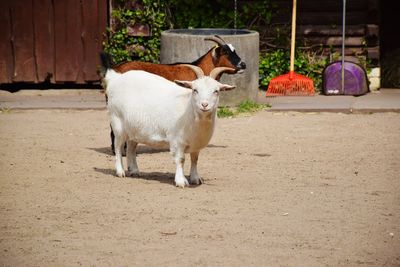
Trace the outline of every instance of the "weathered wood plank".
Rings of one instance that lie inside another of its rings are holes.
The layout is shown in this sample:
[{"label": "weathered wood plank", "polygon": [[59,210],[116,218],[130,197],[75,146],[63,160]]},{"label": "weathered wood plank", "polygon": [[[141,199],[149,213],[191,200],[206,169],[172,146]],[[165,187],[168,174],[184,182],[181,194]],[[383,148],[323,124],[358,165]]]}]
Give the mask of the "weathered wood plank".
[{"label": "weathered wood plank", "polygon": [[[352,47],[350,48],[346,47],[345,50],[345,55],[348,56],[358,56],[365,55],[367,54],[367,50],[363,48],[359,47]],[[341,55],[342,53],[342,48],[340,47],[335,47],[331,48],[324,48],[322,53],[324,56],[328,56],[331,54]]]},{"label": "weathered wood plank", "polygon": [[96,72],[96,66],[98,62],[98,49],[97,43],[98,25],[97,17],[99,13],[98,0],[86,0],[82,2],[82,37],[83,51],[84,59],[82,69],[85,82],[86,81],[93,81],[98,80],[98,76]]},{"label": "weathered wood plank", "polygon": [[[315,24],[322,25],[342,25],[342,12],[336,12],[328,11],[324,10],[326,11],[314,12],[305,11],[301,12],[299,11],[297,14],[297,25],[311,25]],[[346,25],[366,24],[368,15],[367,11],[357,11],[355,12],[348,12],[346,16]],[[277,23],[290,24],[291,20],[291,13],[278,12],[273,18],[273,23]]]},{"label": "weathered wood plank", "polygon": [[11,79],[13,72],[13,55],[11,43],[11,33],[10,8],[9,1],[0,1],[0,24],[2,29],[0,35],[0,83],[11,83],[13,79]]},{"label": "weathered wood plank", "polygon": [[72,1],[54,1],[54,8],[55,18],[54,22],[55,40],[55,78],[56,82],[72,82],[83,83],[83,76],[81,73],[81,69],[83,57],[81,38],[81,9],[80,2],[76,0]]},{"label": "weathered wood plank", "polygon": [[54,75],[55,70],[54,61],[54,41],[53,8],[53,0],[34,0],[33,3],[33,10],[35,42],[35,54],[37,66],[37,72],[38,82],[42,82],[47,81],[55,82]]},{"label": "weathered wood plank", "polygon": [[378,38],[379,34],[379,25],[373,24],[369,24],[367,25],[366,26],[366,35],[369,36],[377,36]]},{"label": "weathered wood plank", "polygon": [[[305,39],[307,44],[321,44],[325,46],[341,46],[342,44],[342,38],[340,37],[308,37],[306,38]],[[351,47],[352,46],[363,46],[364,38],[362,37],[346,37],[345,40],[345,46]]]},{"label": "weathered wood plank", "polygon": [[368,47],[367,52],[368,50],[368,58],[373,59],[377,59],[375,60],[379,59],[380,55],[380,47],[378,46],[374,47]]},{"label": "weathered wood plank", "polygon": [[11,7],[11,13],[12,41],[14,56],[14,72],[12,78],[13,82],[37,82],[36,71],[36,66],[34,55],[33,29],[32,18],[32,1],[24,0],[16,0]]},{"label": "weathered wood plank", "polygon": [[[107,29],[108,23],[108,11],[109,13],[108,6],[108,1],[100,0],[98,0],[98,4],[99,10],[97,19],[98,21],[97,35],[96,37],[97,51],[102,51],[103,47],[103,41],[105,37],[106,27]],[[100,59],[98,55],[96,57],[97,61],[96,66],[100,66]]]},{"label": "weathered wood plank", "polygon": [[[342,34],[342,26],[340,25],[298,25],[296,33],[305,36],[341,36]],[[350,25],[346,27],[346,36],[363,36],[366,34],[366,30],[365,25],[360,24],[362,25]]]},{"label": "weathered wood plank", "polygon": [[[307,11],[301,12],[299,11],[297,19],[297,23],[305,25],[310,24],[314,24],[317,22],[321,25],[329,25],[331,24],[342,25],[342,13],[338,12],[326,11],[327,9],[324,11],[317,12]],[[346,17],[346,25],[350,25],[365,24],[367,20],[367,11],[361,10],[363,11],[359,11],[347,12]]]}]

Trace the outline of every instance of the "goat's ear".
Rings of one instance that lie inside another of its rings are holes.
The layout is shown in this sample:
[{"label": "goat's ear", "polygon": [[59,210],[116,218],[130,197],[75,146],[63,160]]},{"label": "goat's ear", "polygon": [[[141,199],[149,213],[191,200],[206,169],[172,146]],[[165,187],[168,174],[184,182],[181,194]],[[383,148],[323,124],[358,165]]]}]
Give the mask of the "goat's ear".
[{"label": "goat's ear", "polygon": [[214,46],[211,52],[212,58],[213,60],[217,60],[217,51],[216,51],[219,46],[217,45],[215,46]]},{"label": "goat's ear", "polygon": [[233,86],[226,84],[221,84],[219,85],[220,91],[228,91],[236,88],[234,87],[236,86]]},{"label": "goat's ear", "polygon": [[184,81],[178,80],[174,80],[175,83],[180,86],[190,89],[192,89],[192,84],[194,84],[190,81]]}]

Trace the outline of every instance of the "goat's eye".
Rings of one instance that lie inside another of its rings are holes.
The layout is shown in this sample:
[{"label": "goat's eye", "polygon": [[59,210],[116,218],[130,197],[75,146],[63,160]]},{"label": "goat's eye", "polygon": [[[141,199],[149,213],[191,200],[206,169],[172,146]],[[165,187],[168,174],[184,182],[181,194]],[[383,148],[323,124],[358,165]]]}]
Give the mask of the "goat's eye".
[{"label": "goat's eye", "polygon": [[218,92],[220,91],[216,90],[215,89],[214,94],[218,95],[220,93]]},{"label": "goat's eye", "polygon": [[193,93],[196,94],[198,94],[198,90],[197,89],[193,89]]}]

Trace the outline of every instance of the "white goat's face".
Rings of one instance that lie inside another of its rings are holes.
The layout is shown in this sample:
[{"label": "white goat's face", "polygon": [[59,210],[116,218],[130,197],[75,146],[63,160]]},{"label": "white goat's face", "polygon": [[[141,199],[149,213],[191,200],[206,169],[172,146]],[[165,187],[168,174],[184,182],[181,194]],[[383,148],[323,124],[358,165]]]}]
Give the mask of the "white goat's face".
[{"label": "white goat's face", "polygon": [[193,84],[192,91],[192,103],[195,106],[196,110],[200,110],[202,112],[209,112],[213,110],[218,104],[220,88],[219,87],[219,83],[212,79],[208,78],[202,78],[204,79],[199,79]]},{"label": "white goat's face", "polygon": [[200,113],[211,113],[216,109],[218,105],[219,95],[220,91],[230,90],[236,88],[227,84],[223,84],[209,77],[204,77],[193,81],[175,81],[178,85],[183,86],[187,88],[192,89],[192,104],[196,111]]}]

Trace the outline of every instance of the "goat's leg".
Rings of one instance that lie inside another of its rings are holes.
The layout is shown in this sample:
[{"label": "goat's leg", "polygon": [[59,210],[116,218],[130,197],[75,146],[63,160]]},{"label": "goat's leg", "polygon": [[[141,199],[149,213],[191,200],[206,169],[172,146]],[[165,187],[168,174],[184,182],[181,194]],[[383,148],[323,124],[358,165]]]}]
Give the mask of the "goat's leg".
[{"label": "goat's leg", "polygon": [[183,152],[183,150],[178,148],[179,149],[171,149],[171,152],[174,158],[176,164],[175,183],[177,187],[180,187],[184,188],[184,187],[189,185],[189,184],[185,176],[184,175],[183,168],[185,160],[184,150]]},{"label": "goat's leg", "polygon": [[189,183],[192,184],[198,185],[203,183],[203,181],[202,177],[198,174],[197,169],[197,165],[199,153],[199,151],[195,152],[190,153],[191,159],[191,163],[190,174]]},{"label": "goat's leg", "polygon": [[111,118],[112,127],[114,131],[115,139],[114,137],[115,151],[115,163],[116,175],[119,177],[125,177],[125,174],[122,159],[122,148],[125,143],[126,139],[126,134],[124,134],[120,120],[118,118],[114,117],[115,118]]},{"label": "goat's leg", "polygon": [[110,129],[111,129],[110,133],[111,143],[111,149],[113,154],[115,155],[115,147],[114,142],[115,136],[111,125],[110,124]]},{"label": "goat's leg", "polygon": [[139,143],[129,140],[127,143],[126,155],[128,168],[128,174],[126,175],[131,176],[137,175],[139,174],[139,170],[137,165],[136,156],[137,156],[136,153],[137,144]]},{"label": "goat's leg", "polygon": [[[115,137],[111,124],[110,127],[111,131],[110,129],[111,146],[111,149],[113,154],[115,155],[115,145],[114,143]],[[127,145],[125,142],[124,147],[122,151],[122,152],[123,157],[126,153]]]},{"label": "goat's leg", "polygon": [[119,177],[125,177],[125,173],[123,165],[122,156],[122,147],[124,143],[124,141],[120,140],[123,138],[118,138],[118,136],[116,136],[115,139],[115,161],[116,175]]}]

